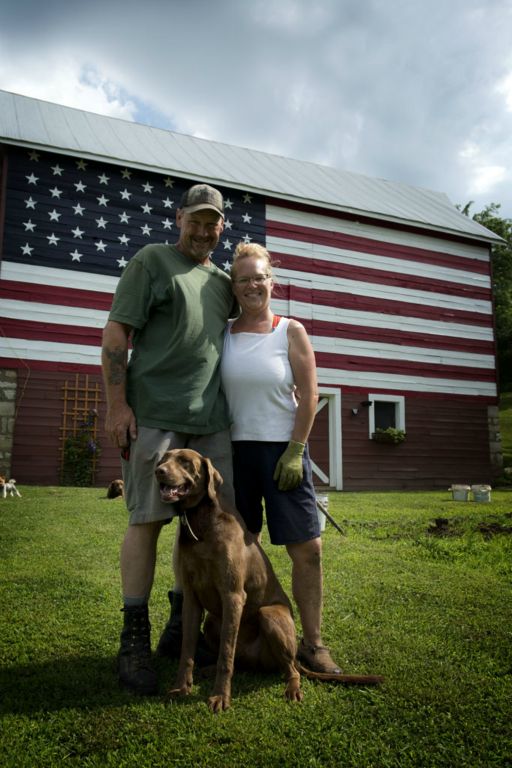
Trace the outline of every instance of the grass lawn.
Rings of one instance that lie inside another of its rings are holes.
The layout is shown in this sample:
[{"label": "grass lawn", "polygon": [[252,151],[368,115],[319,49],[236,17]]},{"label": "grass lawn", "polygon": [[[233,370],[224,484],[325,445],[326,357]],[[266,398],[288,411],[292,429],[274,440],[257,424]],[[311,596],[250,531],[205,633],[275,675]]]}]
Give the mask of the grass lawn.
[{"label": "grass lawn", "polygon": [[[108,501],[100,489],[20,487],[23,499],[0,499],[0,558],[1,766],[159,767],[164,766],[265,766],[383,768],[473,768],[512,765],[512,489],[493,490],[491,503],[454,502],[449,493],[331,493],[329,510],[345,532],[343,537],[328,523],[324,534],[325,592],[324,638],[342,667],[349,672],[384,674],[386,681],[380,688],[361,688],[303,681],[305,701],[297,706],[285,702],[280,676],[235,675],[231,710],[214,717],[205,704],[212,682],[198,679],[190,698],[169,705],[163,696],[177,669],[174,662],[158,661],[162,696],[138,699],[118,689],[115,663],[121,622],[118,565],[119,544],[125,529],[125,509],[121,500]],[[167,616],[174,523],[161,536],[151,608],[154,647]],[[287,590],[290,586],[289,565],[285,551],[263,542]],[[447,525],[433,525],[436,518],[447,519]]]}]

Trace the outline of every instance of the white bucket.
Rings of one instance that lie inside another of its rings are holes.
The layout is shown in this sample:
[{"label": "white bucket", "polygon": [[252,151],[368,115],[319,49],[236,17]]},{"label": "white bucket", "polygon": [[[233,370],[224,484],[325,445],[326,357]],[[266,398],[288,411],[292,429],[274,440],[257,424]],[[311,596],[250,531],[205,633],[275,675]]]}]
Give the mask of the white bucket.
[{"label": "white bucket", "polygon": [[490,502],[491,500],[490,494],[491,490],[491,486],[487,485],[472,485],[471,489],[473,496],[473,500],[476,502]]},{"label": "white bucket", "polygon": [[469,493],[471,489],[469,485],[452,485],[449,490],[451,490],[452,494],[452,499],[455,501],[468,501],[469,497]]},{"label": "white bucket", "polygon": [[[322,513],[320,508],[317,503],[317,511],[320,528],[321,532],[325,530],[326,524],[326,516]],[[328,506],[329,500],[327,495],[317,495],[316,498],[317,502],[328,510]]]}]

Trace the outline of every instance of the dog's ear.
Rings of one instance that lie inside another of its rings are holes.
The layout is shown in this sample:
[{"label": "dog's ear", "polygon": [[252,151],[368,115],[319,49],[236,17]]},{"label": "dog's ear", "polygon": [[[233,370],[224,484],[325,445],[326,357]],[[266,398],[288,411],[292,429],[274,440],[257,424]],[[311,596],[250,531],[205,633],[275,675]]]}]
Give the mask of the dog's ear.
[{"label": "dog's ear", "polygon": [[213,500],[216,496],[219,489],[223,482],[222,476],[220,474],[215,468],[210,460],[210,459],[203,457],[203,461],[206,474],[207,493],[209,498]]}]

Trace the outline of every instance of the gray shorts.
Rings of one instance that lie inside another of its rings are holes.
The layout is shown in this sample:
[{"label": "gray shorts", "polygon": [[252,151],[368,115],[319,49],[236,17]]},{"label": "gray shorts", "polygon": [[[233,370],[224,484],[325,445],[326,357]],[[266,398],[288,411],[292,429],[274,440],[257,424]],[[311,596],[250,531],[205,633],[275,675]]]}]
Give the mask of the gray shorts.
[{"label": "gray shorts", "polygon": [[160,521],[167,522],[176,515],[175,506],[161,502],[159,488],[155,475],[155,467],[166,451],[175,448],[189,448],[197,451],[210,459],[223,478],[221,494],[230,504],[234,505],[232,457],[232,449],[229,430],[206,435],[197,435],[139,426],[137,439],[130,446],[129,459],[121,459],[126,504],[129,512],[129,524],[134,525]]}]

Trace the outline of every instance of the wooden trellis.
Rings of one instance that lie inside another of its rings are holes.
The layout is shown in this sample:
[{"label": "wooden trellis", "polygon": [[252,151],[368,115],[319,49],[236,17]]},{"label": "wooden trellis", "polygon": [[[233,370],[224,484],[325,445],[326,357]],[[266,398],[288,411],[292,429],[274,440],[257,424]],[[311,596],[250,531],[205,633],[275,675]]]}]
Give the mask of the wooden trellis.
[{"label": "wooden trellis", "polygon": [[[81,375],[77,373],[74,380],[66,380],[62,388],[63,405],[62,416],[62,421],[60,429],[60,468],[61,482],[63,478],[65,461],[65,446],[68,438],[76,438],[85,428],[97,447],[97,420],[101,391],[100,383],[89,381],[89,374]],[[98,451],[94,450],[90,453],[91,471],[91,482],[94,481],[97,467]]]}]

